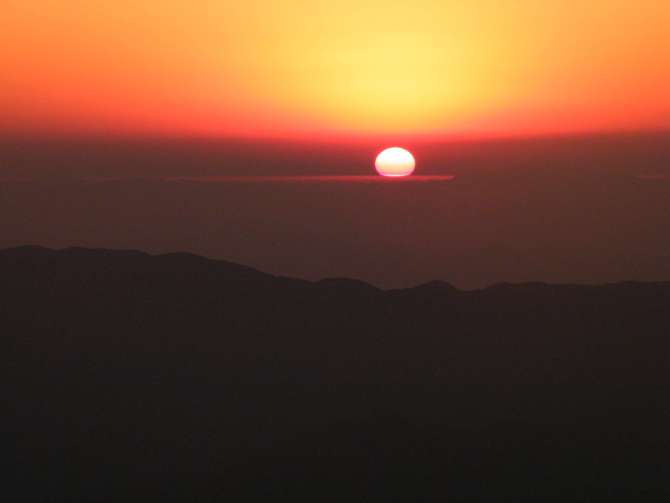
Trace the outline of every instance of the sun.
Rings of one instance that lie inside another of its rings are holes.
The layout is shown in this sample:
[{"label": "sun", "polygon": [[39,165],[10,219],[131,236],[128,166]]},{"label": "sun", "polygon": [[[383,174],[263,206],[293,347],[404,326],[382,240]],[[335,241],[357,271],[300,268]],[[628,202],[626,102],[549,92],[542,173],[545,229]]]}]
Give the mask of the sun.
[{"label": "sun", "polygon": [[375,167],[379,175],[390,177],[403,177],[411,175],[415,169],[415,160],[413,156],[408,150],[398,147],[392,147],[384,150],[376,156]]}]

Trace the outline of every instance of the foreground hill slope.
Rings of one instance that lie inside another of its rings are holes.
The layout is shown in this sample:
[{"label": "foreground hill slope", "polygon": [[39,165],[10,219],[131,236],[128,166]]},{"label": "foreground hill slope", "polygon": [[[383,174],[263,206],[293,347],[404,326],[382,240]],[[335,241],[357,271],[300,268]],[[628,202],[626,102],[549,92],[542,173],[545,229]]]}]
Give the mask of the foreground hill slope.
[{"label": "foreground hill slope", "polygon": [[305,496],[323,501],[418,501],[448,497],[450,501],[592,501],[596,498],[667,498],[670,406],[670,283],[626,283],[597,286],[531,284],[499,285],[476,291],[462,291],[440,281],[405,290],[385,291],[355,280],[335,279],[311,282],[273,276],[240,265],[183,254],[154,256],[132,251],[22,247],[0,251],[0,326],[3,376],[1,389],[7,409],[2,420],[12,442],[5,454],[14,480],[36,499],[106,501],[129,495],[193,501],[220,499],[233,494],[240,500]]}]

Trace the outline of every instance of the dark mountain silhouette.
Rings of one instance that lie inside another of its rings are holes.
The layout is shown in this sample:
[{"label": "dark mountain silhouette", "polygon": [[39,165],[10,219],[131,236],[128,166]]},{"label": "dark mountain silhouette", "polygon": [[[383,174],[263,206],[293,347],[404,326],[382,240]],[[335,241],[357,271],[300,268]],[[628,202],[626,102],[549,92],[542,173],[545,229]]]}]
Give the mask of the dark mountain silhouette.
[{"label": "dark mountain silhouette", "polygon": [[118,501],[122,498],[197,501],[263,501],[267,499],[324,501],[661,501],[670,499],[670,400],[670,283],[625,283],[597,286],[504,283],[481,290],[462,291],[440,281],[409,289],[384,291],[357,280],[331,279],[313,282],[273,276],[248,267],[186,254],[151,255],[130,251],[22,247],[0,251],[0,295],[2,430],[9,442],[3,450],[7,486],[20,490],[21,501]]}]

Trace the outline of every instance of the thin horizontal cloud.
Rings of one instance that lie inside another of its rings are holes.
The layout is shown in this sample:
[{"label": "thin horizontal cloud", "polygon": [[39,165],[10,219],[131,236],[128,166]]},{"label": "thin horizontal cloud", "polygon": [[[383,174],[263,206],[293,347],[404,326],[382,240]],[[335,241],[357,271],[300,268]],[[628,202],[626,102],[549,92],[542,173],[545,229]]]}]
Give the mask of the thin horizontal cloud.
[{"label": "thin horizontal cloud", "polygon": [[444,182],[453,180],[455,176],[450,175],[426,176],[387,177],[379,176],[352,176],[342,175],[316,176],[303,175],[299,176],[214,176],[192,177],[175,177],[163,178],[164,181],[175,182],[202,182],[225,183],[389,183]]}]

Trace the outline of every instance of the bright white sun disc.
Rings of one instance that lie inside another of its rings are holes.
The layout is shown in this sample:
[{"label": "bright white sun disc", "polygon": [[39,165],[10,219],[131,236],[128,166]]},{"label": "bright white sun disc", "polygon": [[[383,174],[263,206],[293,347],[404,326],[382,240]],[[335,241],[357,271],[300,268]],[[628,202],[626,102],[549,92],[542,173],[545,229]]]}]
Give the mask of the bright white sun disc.
[{"label": "bright white sun disc", "polygon": [[384,150],[376,156],[375,164],[375,168],[380,175],[390,177],[401,177],[411,175],[415,168],[415,160],[411,153],[405,149],[398,147],[392,147]]}]

